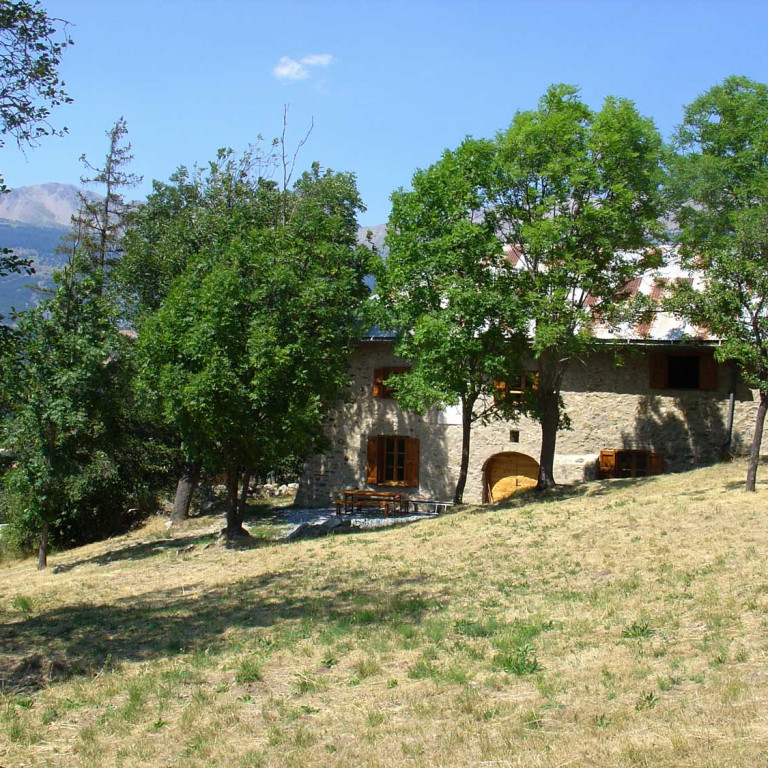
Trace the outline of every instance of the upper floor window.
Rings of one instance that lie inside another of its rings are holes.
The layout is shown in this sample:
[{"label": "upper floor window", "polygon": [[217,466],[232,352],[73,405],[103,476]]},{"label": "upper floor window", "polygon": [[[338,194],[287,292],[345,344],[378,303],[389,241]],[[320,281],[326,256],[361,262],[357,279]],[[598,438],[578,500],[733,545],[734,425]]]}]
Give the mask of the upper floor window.
[{"label": "upper floor window", "polygon": [[718,382],[718,365],[711,353],[699,352],[684,352],[686,353],[653,354],[649,356],[650,379],[649,383],[650,389],[683,389],[716,390]]},{"label": "upper floor window", "polygon": [[494,401],[497,403],[502,400],[521,401],[525,393],[538,390],[538,372],[528,371],[523,371],[517,376],[509,381],[494,381]]},{"label": "upper floor window", "polygon": [[386,384],[388,378],[394,374],[408,373],[411,369],[407,366],[400,366],[398,367],[388,367],[378,368],[374,370],[372,395],[376,398],[392,398],[396,397],[397,389],[394,383]]}]

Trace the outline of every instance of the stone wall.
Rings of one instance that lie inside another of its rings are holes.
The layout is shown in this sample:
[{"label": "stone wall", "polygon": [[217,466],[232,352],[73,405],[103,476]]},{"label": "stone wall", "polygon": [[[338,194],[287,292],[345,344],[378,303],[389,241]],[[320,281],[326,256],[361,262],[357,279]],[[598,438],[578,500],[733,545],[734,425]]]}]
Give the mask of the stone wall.
[{"label": "stone wall", "polygon": [[[716,391],[649,389],[649,359],[643,348],[634,347],[615,354],[610,351],[595,353],[586,360],[572,362],[564,381],[563,396],[572,429],[559,431],[554,474],[558,482],[571,483],[595,478],[599,450],[638,448],[664,453],[664,471],[678,471],[718,460],[725,433],[730,368],[720,365]],[[451,499],[456,485],[461,450],[460,414],[454,408],[421,416],[403,412],[395,399],[372,398],[373,369],[404,363],[393,355],[391,342],[363,342],[352,360],[352,384],[347,402],[333,411],[325,427],[332,446],[326,454],[311,457],[305,466],[295,503],[304,506],[324,506],[343,489],[366,487],[366,448],[368,435],[390,434],[420,439],[419,488],[411,493],[438,499]],[[523,418],[517,423],[497,422],[473,428],[470,463],[464,499],[469,504],[483,501],[483,466],[494,453],[517,451],[539,460],[540,428],[537,422]],[[734,451],[747,452],[758,406],[754,393],[742,385],[737,388],[733,438]]]}]

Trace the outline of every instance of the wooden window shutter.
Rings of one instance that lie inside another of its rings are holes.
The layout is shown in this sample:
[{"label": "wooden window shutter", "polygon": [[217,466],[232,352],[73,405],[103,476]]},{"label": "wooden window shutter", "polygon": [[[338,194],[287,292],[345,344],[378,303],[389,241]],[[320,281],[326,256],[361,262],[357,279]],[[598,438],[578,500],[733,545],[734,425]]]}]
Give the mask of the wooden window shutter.
[{"label": "wooden window shutter", "polygon": [[615,457],[616,451],[602,451],[601,449],[599,457],[599,478],[610,478],[615,476]]},{"label": "wooden window shutter", "polygon": [[409,487],[419,487],[419,440],[415,438],[407,438],[405,442],[405,485]]},{"label": "wooden window shutter", "polygon": [[374,398],[381,398],[385,397],[385,390],[383,382],[386,369],[382,368],[374,369],[374,377],[372,394]]},{"label": "wooden window shutter", "polygon": [[699,360],[699,388],[703,390],[716,390],[718,387],[718,365],[712,355],[702,355]]},{"label": "wooden window shutter", "polygon": [[649,454],[648,475],[663,474],[663,454],[659,453],[653,453],[653,452]]},{"label": "wooden window shutter", "polygon": [[530,389],[535,392],[538,390],[539,384],[539,372],[538,371],[534,372],[529,372],[525,375],[529,378],[530,385]]},{"label": "wooden window shutter", "polygon": [[494,403],[498,404],[500,402],[504,400],[506,396],[507,386],[505,382],[500,380],[494,380],[493,385],[493,395]]},{"label": "wooden window shutter", "polygon": [[649,368],[650,372],[649,387],[652,389],[663,389],[668,387],[668,355],[664,354],[651,354],[649,357]]},{"label": "wooden window shutter", "polygon": [[380,453],[379,449],[379,438],[374,436],[368,436],[367,441],[366,483],[370,484],[377,484],[378,480],[378,469]]}]

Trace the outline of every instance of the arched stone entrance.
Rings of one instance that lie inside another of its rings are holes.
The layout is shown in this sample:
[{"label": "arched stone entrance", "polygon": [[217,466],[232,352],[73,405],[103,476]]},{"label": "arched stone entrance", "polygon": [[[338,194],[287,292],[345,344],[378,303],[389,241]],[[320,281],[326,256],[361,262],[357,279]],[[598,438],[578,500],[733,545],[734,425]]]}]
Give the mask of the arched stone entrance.
[{"label": "arched stone entrance", "polygon": [[535,486],[538,478],[539,464],[532,457],[516,452],[503,452],[491,456],[485,464],[483,474],[483,499],[484,503],[496,501],[507,498],[518,491]]}]

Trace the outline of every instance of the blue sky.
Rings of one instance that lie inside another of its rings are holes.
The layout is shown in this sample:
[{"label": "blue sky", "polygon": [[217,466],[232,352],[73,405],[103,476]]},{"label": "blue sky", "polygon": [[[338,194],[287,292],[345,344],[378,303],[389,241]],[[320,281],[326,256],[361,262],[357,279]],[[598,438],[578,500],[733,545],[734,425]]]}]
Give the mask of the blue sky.
[{"label": "blue sky", "polygon": [[238,0],[42,0],[49,13],[69,20],[75,46],[67,50],[61,70],[75,104],[58,109],[52,121],[69,129],[67,137],[48,140],[23,156],[11,142],[0,151],[0,166],[10,187],[54,181],[77,184],[82,169],[77,159],[84,153],[93,161],[104,156],[106,130],[122,115],[127,122],[135,156],[133,170],[146,180],[131,196],[138,199],[149,191],[151,179],[166,180],[177,166],[208,162],[220,146],[242,150],[260,134],[269,139],[280,133],[283,105],[290,104],[288,144],[298,142],[314,119],[314,129],[298,160],[300,168],[317,159],[324,167],[355,172],[367,210],[360,222],[370,225],[386,221],[391,190],[408,183],[415,169],[434,163],[444,148],[456,146],[465,135],[490,136],[508,125],[516,110],[532,108],[549,83],[564,82],[580,85],[585,101],[597,108],[607,94],[631,98],[666,136],[680,120],[683,105],[730,73],[768,82],[768,3],[677,0],[502,2],[364,2],[269,2]]}]

